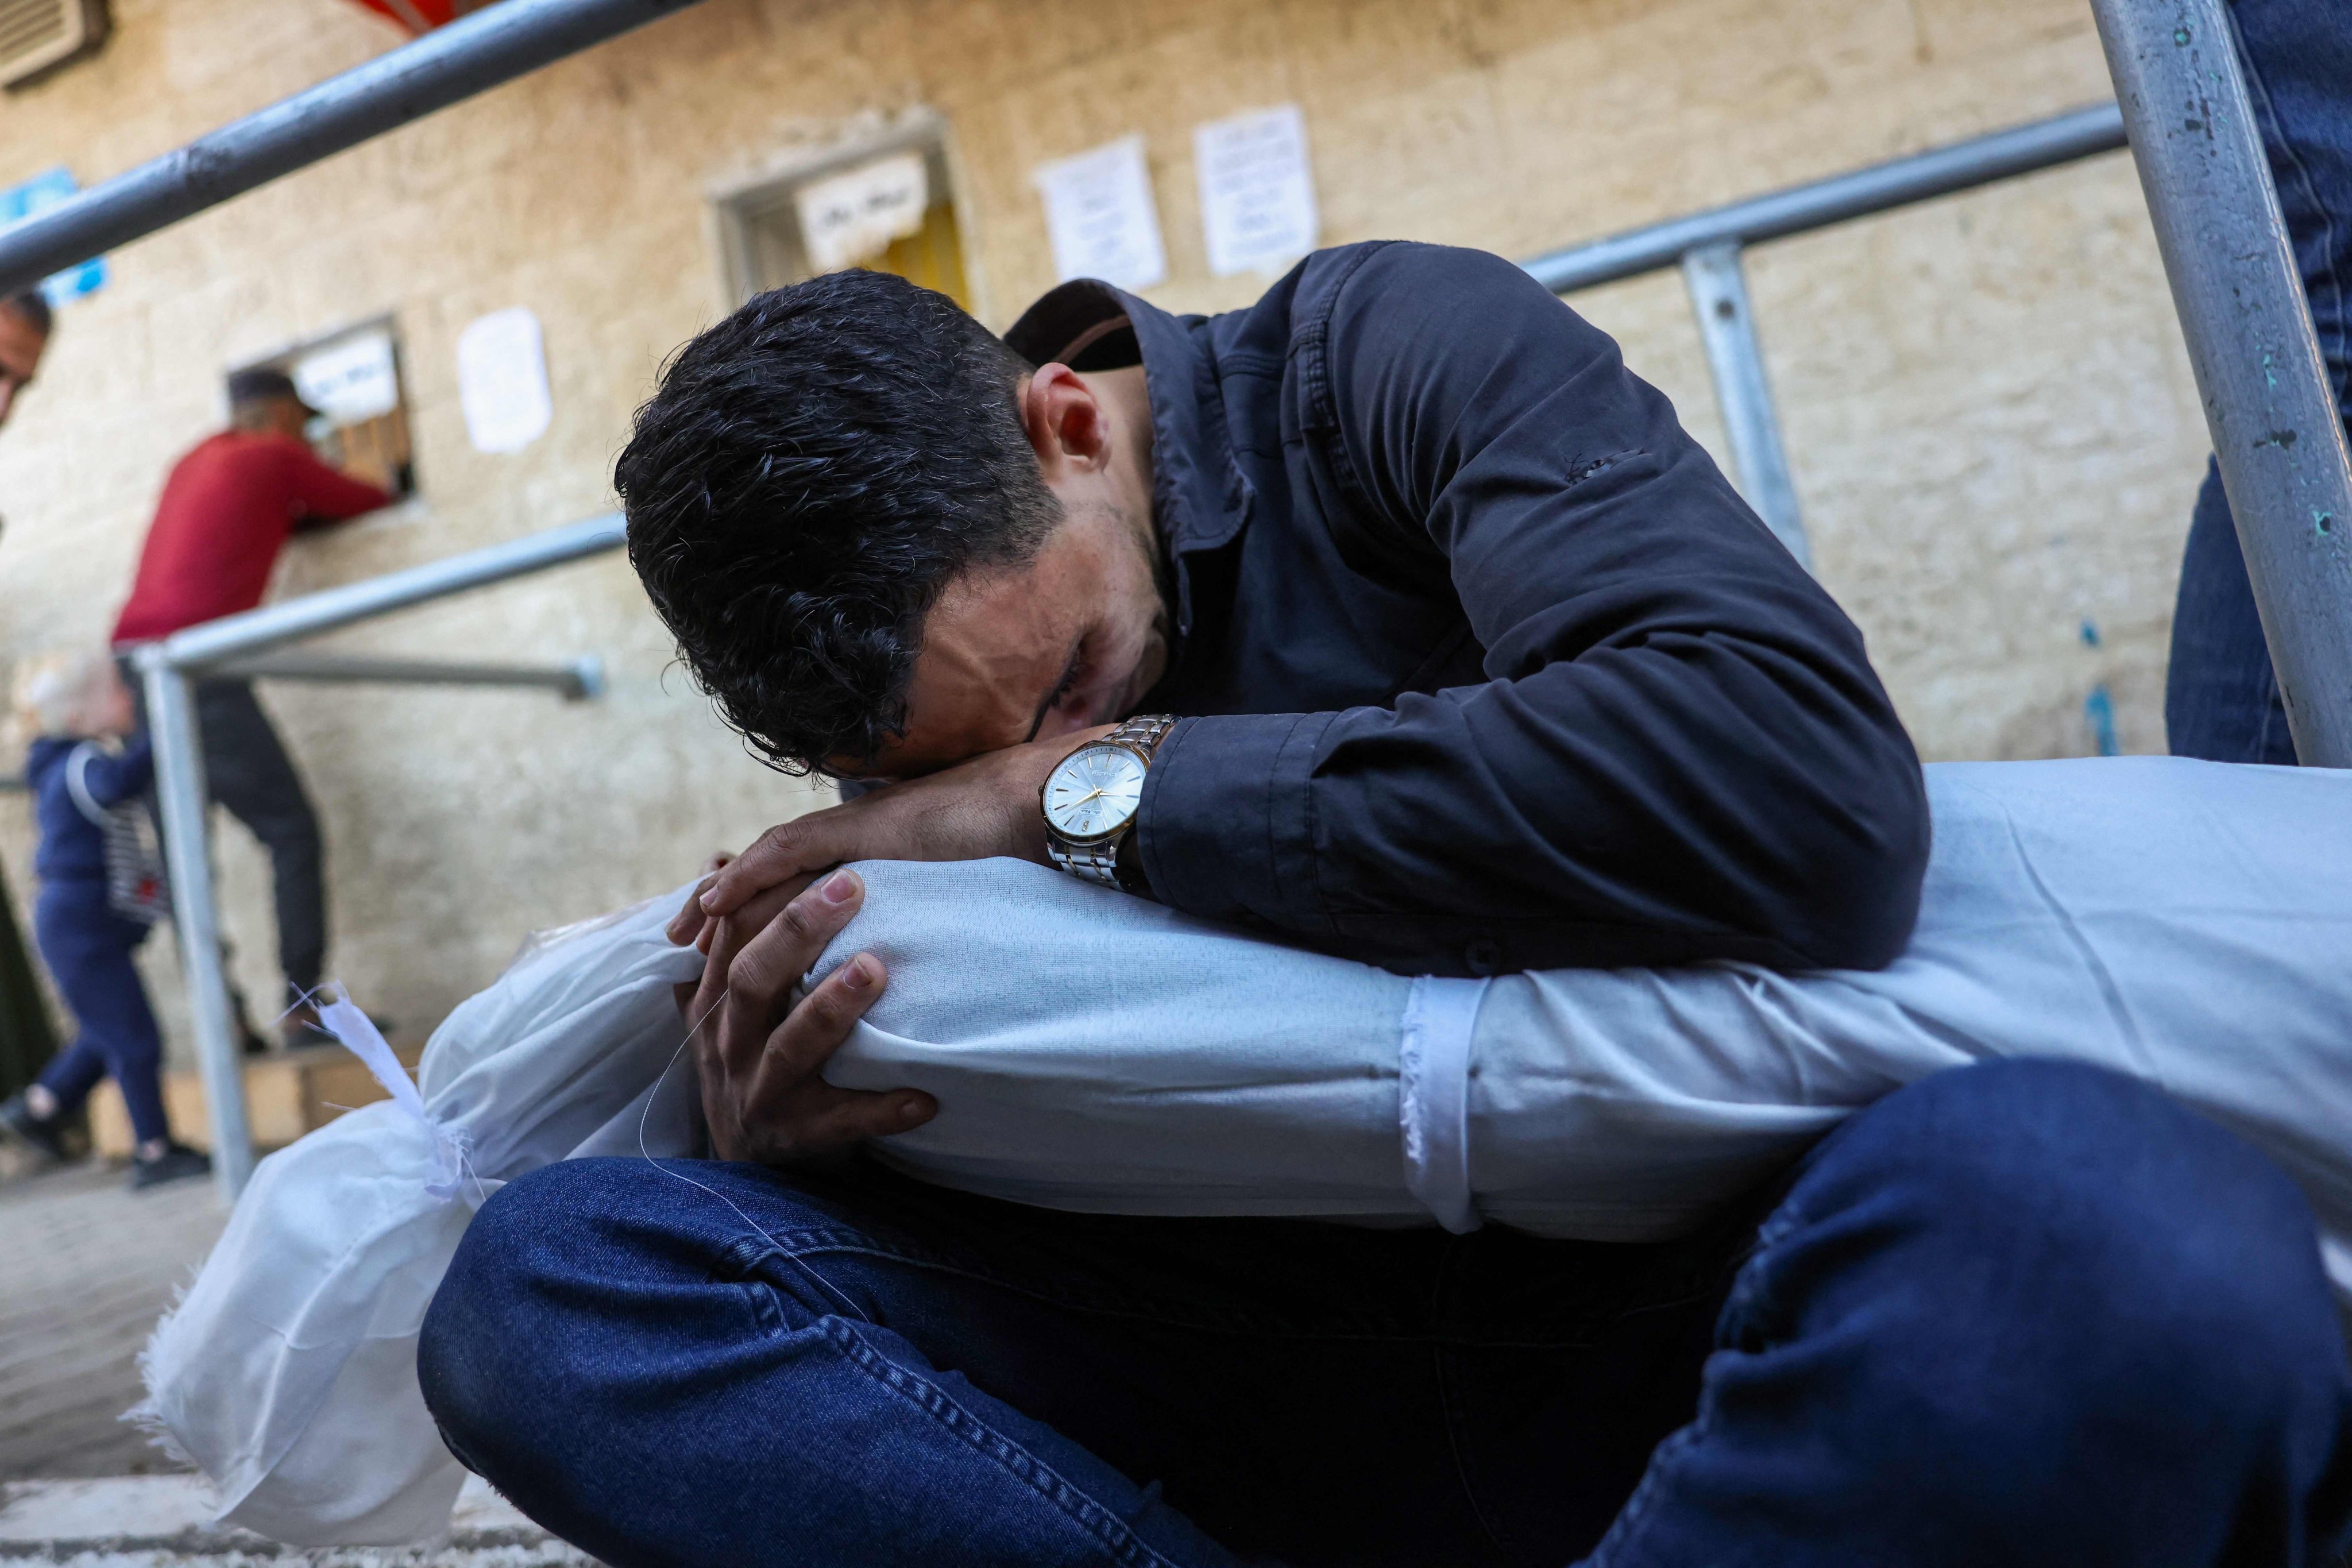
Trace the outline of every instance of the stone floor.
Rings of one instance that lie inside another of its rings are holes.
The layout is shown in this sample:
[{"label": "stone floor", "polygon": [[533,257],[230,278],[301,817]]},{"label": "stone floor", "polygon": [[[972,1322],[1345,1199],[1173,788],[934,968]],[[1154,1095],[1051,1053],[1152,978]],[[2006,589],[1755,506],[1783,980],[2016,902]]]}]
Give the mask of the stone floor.
[{"label": "stone floor", "polygon": [[209,1181],[189,1181],[132,1194],[121,1170],[92,1162],[23,1176],[0,1184],[0,1480],[131,1476],[173,1468],[119,1415],[143,1395],[134,1362],[160,1314],[206,1253],[226,1222]]},{"label": "stone floor", "polygon": [[461,1496],[445,1539],[408,1548],[294,1549],[245,1532],[212,1525],[213,1501],[208,1487],[199,1476],[161,1475],[110,1479],[27,1481],[0,1485],[0,1565],[23,1563],[87,1568],[594,1568],[593,1561],[545,1534],[477,1480]]},{"label": "stone floor", "polygon": [[471,1487],[445,1541],[409,1549],[297,1550],[211,1524],[213,1500],[204,1478],[182,1471],[119,1416],[143,1395],[135,1362],[157,1318],[205,1255],[226,1222],[209,1181],[191,1181],[133,1195],[120,1169],[91,1163],[0,1179],[0,1568],[14,1563],[71,1564],[75,1568],[164,1568],[240,1565],[316,1568],[583,1568],[593,1561],[551,1538],[478,1483]]}]

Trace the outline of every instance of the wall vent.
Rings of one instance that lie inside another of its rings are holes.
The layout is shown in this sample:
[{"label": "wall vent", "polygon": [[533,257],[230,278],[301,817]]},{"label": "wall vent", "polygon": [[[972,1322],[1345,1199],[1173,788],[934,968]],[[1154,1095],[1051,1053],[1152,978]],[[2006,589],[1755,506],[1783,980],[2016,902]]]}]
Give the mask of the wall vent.
[{"label": "wall vent", "polygon": [[106,22],[103,0],[0,0],[0,86],[16,87],[96,45],[103,37]]}]

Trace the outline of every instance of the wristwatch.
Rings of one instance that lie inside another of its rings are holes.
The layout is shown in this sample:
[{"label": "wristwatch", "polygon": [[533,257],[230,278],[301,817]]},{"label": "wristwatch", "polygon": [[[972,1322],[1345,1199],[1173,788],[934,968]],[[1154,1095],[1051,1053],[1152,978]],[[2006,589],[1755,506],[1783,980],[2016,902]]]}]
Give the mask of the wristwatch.
[{"label": "wristwatch", "polygon": [[1057,868],[1106,887],[1127,888],[1118,871],[1119,852],[1129,837],[1139,806],[1145,776],[1156,750],[1177,721],[1172,715],[1146,715],[1129,719],[1105,738],[1078,748],[1058,763],[1040,789],[1049,856]]}]

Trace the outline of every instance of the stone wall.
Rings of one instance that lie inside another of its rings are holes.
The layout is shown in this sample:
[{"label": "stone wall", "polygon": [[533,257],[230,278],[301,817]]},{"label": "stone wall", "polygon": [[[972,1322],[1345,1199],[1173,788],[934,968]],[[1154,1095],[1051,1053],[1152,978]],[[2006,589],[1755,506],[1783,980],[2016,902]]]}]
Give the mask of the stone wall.
[{"label": "stone wall", "polygon": [[[709,0],[694,9],[462,105],[116,252],[109,287],[68,309],[44,374],[0,439],[0,663],[105,635],[169,461],[215,423],[226,367],[387,311],[403,335],[422,495],[390,513],[297,543],[278,591],[294,594],[532,531],[608,507],[609,465],[666,353],[725,308],[710,199],[746,179],[921,108],[943,117],[979,310],[1000,327],[1054,280],[1034,166],[1136,130],[1146,134],[1172,275],[1151,297],[1178,310],[1243,304],[1262,282],[1209,276],[1202,246],[1189,133],[1197,121],[1284,100],[1305,107],[1328,242],[1401,236],[1521,255],[2099,100],[2110,91],[2082,0]],[[1759,251],[1751,279],[1821,574],[1863,625],[1898,702],[1930,757],[2032,756],[2090,751],[2085,696],[2105,686],[2126,750],[2161,750],[2160,678],[2177,555],[2206,442],[2135,177],[2118,155]],[[318,797],[331,844],[337,971],[367,1004],[418,1029],[491,976],[524,933],[677,884],[704,855],[820,798],[753,765],[692,691],[621,562],[611,558],[391,619],[333,639],[336,648],[524,658],[597,652],[613,675],[604,700],[569,708],[535,694],[283,686],[268,695]],[[101,56],[0,101],[0,184],[64,163],[87,184],[396,44],[392,29],[341,0],[114,0],[116,33]],[[457,412],[453,338],[477,314],[520,303],[544,323],[555,423],[520,455],[475,453]],[[1677,278],[1628,281],[1577,299],[1720,450],[1711,392]],[[269,987],[266,885],[252,846],[231,829],[223,847],[228,918],[248,984]],[[22,900],[30,850],[21,797],[0,796],[0,855]],[[159,942],[152,967],[177,1025],[171,964]]]}]

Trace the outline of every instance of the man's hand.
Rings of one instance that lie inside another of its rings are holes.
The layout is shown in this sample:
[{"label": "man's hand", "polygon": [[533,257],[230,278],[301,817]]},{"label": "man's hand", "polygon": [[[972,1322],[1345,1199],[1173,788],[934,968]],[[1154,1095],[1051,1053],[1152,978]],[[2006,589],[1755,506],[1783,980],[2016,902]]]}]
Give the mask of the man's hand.
[{"label": "man's hand", "polygon": [[845,862],[866,859],[947,860],[1010,857],[1049,863],[1038,794],[1054,767],[1076,748],[1108,734],[1117,726],[1106,725],[988,753],[938,773],[885,786],[857,799],[772,827],[733,861],[707,875],[667,928],[671,941],[711,950],[715,921],[740,913],[772,913],[796,897],[821,872]]},{"label": "man's hand", "polygon": [[822,1067],[884,989],[883,964],[869,952],[855,956],[793,1005],[791,994],[827,943],[860,908],[864,889],[855,873],[844,870],[803,891],[772,919],[753,920],[749,912],[719,920],[702,981],[689,1001],[678,987],[699,1072],[705,1114],[718,1158],[786,1164],[841,1152],[862,1140],[910,1131],[936,1115],[936,1100],[919,1091],[865,1092],[842,1089],[824,1080]]}]

